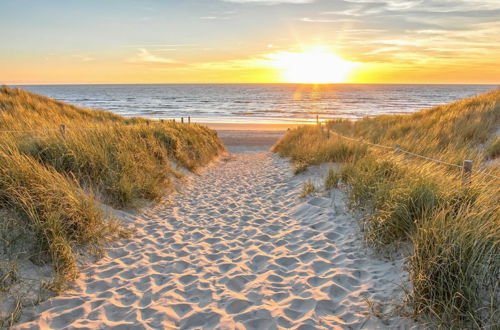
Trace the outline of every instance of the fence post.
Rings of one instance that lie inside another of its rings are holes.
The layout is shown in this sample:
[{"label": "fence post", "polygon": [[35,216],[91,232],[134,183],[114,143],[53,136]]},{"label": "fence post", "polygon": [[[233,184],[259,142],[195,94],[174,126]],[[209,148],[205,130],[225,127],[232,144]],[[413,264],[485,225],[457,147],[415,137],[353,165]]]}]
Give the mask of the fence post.
[{"label": "fence post", "polygon": [[462,181],[464,185],[468,185],[471,183],[472,165],[472,160],[464,160],[463,162],[463,166]]},{"label": "fence post", "polygon": [[59,129],[61,135],[64,140],[65,138],[65,128],[66,130],[65,124],[60,124]]},{"label": "fence post", "polygon": [[185,118],[181,117],[181,123],[184,123],[184,119]]},{"label": "fence post", "polygon": [[191,119],[189,115],[188,117],[188,124],[192,123],[191,122]]},{"label": "fence post", "polygon": [[396,144],[395,147],[395,154],[398,155],[400,154],[401,146],[400,144]]},{"label": "fence post", "polygon": [[316,118],[317,125],[319,125],[319,115],[317,115]]},{"label": "fence post", "polygon": [[327,139],[331,138],[330,137],[330,130],[327,126],[327,131],[326,129],[327,135]]}]

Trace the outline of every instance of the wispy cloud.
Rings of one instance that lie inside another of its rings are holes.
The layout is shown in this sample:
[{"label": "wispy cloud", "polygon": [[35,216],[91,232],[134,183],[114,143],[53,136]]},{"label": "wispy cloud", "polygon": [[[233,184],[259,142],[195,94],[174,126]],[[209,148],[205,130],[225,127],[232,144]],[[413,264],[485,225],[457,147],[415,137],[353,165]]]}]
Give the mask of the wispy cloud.
[{"label": "wispy cloud", "polygon": [[159,56],[155,55],[151,53],[146,49],[144,48],[140,48],[138,54],[128,59],[129,64],[130,63],[146,63],[167,64],[174,64],[178,63],[178,62],[172,59]]},{"label": "wispy cloud", "polygon": [[196,70],[213,70],[217,71],[236,70],[245,70],[251,68],[261,68],[263,63],[265,59],[261,56],[257,56],[252,58],[238,59],[233,59],[217,61],[212,61],[193,63],[188,67]]},{"label": "wispy cloud", "polygon": [[83,62],[88,62],[96,60],[92,57],[85,55],[81,55],[77,54],[79,55],[73,55],[73,57],[78,59],[82,61]]},{"label": "wispy cloud", "polygon": [[180,43],[176,44],[161,42],[145,42],[141,44],[135,44],[125,45],[122,47],[132,48],[136,48],[138,49],[147,48],[187,48],[200,46],[197,44],[186,44]]},{"label": "wispy cloud", "polygon": [[250,3],[267,5],[286,4],[301,4],[312,3],[316,1],[314,0],[222,0],[226,2],[237,3]]},{"label": "wispy cloud", "polygon": [[349,8],[343,10],[329,11],[324,13],[331,14],[341,14],[358,16],[362,16],[374,14],[395,12],[418,13],[459,13],[476,16],[478,11],[488,11],[500,9],[500,1],[496,0],[405,0],[401,1],[393,0],[343,0],[345,4],[350,4]]},{"label": "wispy cloud", "polygon": [[304,17],[299,19],[299,20],[303,22],[314,23],[334,23],[339,21],[340,20],[332,19],[316,18]]},{"label": "wispy cloud", "polygon": [[205,20],[227,20],[230,18],[226,16],[201,16],[200,19]]}]

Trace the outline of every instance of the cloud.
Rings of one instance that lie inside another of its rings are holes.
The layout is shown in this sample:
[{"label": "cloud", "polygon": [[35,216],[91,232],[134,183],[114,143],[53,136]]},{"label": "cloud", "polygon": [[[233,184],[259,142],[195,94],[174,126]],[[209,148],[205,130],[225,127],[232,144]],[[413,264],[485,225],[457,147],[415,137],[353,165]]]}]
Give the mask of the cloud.
[{"label": "cloud", "polygon": [[175,64],[178,62],[172,59],[159,56],[152,54],[146,49],[144,48],[140,48],[138,54],[128,59],[129,64],[130,63],[146,63],[167,64]]},{"label": "cloud", "polygon": [[428,1],[430,0],[408,0],[404,1],[386,0],[344,0],[347,2],[352,3],[361,4],[365,6],[371,6],[382,7],[388,10],[392,10],[396,11],[401,10],[406,10],[417,6],[423,3],[428,2],[434,1],[435,0]]},{"label": "cloud", "polygon": [[444,64],[451,59],[456,63],[489,63],[496,54],[500,54],[500,45],[495,42],[494,36],[500,34],[500,22],[496,23],[482,23],[463,26],[460,30],[452,29],[427,29],[405,30],[403,35],[388,31],[385,38],[380,34],[376,34],[371,37],[366,37],[355,39],[344,40],[343,45],[354,53],[359,60],[366,62],[406,63],[410,64],[427,63]]},{"label": "cloud", "polygon": [[226,16],[203,16],[201,17],[200,18],[200,19],[205,20],[226,20],[230,18]]},{"label": "cloud", "polygon": [[191,69],[200,70],[228,71],[241,70],[246,70],[251,68],[255,69],[258,68],[262,68],[262,64],[264,63],[264,58],[261,56],[252,57],[243,59],[232,59],[217,61],[213,61],[193,63],[189,66]]},{"label": "cloud", "polygon": [[72,56],[82,61],[83,62],[88,62],[96,60],[92,57],[85,55],[74,55]]},{"label": "cloud", "polygon": [[305,17],[298,19],[303,22],[314,23],[336,23],[340,21],[344,21],[346,20],[338,19],[332,19],[314,18]]},{"label": "cloud", "polygon": [[267,5],[286,4],[303,4],[312,3],[316,1],[314,0],[223,0],[224,2],[239,3],[243,4],[246,3],[250,3]]},{"label": "cloud", "polygon": [[356,6],[354,11],[366,11],[366,14],[370,14],[369,8],[379,7],[382,10],[388,12],[403,12],[436,13],[463,13],[494,10],[500,9],[500,1],[496,0],[406,0],[402,1],[390,0],[343,0],[347,3],[350,3]]}]

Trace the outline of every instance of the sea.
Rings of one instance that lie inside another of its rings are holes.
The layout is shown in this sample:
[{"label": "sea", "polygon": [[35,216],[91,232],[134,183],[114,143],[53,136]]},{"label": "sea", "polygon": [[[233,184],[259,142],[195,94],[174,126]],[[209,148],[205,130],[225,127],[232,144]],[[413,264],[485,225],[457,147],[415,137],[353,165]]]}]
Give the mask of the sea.
[{"label": "sea", "polygon": [[139,116],[157,119],[178,119],[189,116],[194,122],[261,123],[303,123],[316,120],[316,115],[322,120],[340,118],[357,120],[364,117],[385,114],[405,114],[478,94],[500,87],[499,85],[448,85],[342,84],[320,85],[280,84],[138,84],[100,85],[38,85],[16,86],[30,91],[84,107],[107,110],[125,116]]}]

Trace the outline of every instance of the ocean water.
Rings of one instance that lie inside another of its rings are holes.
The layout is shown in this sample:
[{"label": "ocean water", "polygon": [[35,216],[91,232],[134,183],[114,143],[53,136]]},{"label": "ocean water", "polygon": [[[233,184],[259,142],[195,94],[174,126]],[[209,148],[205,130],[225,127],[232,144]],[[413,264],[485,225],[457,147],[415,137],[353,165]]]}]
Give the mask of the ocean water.
[{"label": "ocean water", "polygon": [[260,122],[285,123],[315,120],[317,114],[322,119],[342,118],[353,119],[382,114],[407,113],[481,93],[499,87],[498,85],[373,85],[365,84],[315,85],[275,84],[155,84],[153,85],[41,85],[19,86],[30,91],[89,108],[104,109],[126,116],[140,116],[161,119],[170,119],[191,116],[192,120],[200,122]]}]

